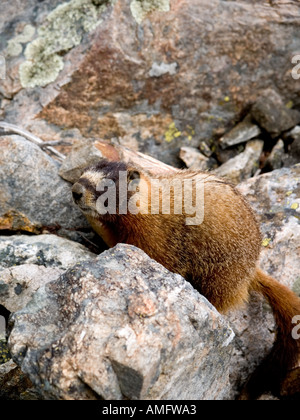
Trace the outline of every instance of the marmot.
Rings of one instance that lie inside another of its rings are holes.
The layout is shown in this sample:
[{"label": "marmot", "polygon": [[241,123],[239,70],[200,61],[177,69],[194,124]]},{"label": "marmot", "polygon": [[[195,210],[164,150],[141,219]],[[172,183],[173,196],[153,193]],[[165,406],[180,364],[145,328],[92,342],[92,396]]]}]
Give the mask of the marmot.
[{"label": "marmot", "polygon": [[[231,184],[211,174],[186,170],[181,170],[165,175],[170,184],[176,179],[182,184],[192,182],[194,187],[199,184],[204,186],[202,202],[204,198],[204,216],[200,224],[187,224],[187,217],[192,215],[185,211],[184,195],[171,188],[169,214],[163,214],[162,207],[165,200],[161,192],[159,196],[159,205],[153,213],[150,202],[154,196],[150,186],[153,179],[161,181],[163,176],[154,177],[139,168],[133,168],[124,163],[101,160],[99,163],[86,169],[80,179],[73,187],[73,198],[96,232],[102,237],[110,248],[120,242],[137,246],[169,270],[183,276],[222,313],[247,301],[250,290],[262,293],[272,307],[278,327],[276,342],[270,354],[247,384],[247,397],[254,398],[266,390],[278,391],[280,383],[287,371],[295,366],[299,360],[300,350],[300,342],[292,337],[293,318],[300,313],[300,300],[293,292],[259,269],[258,264],[262,240],[259,227],[252,209],[245,199]],[[108,195],[109,183],[103,184],[104,179],[112,184],[113,207],[115,211],[104,214],[103,207],[108,206]],[[120,174],[125,175],[126,188],[134,180],[136,188],[124,195],[120,188]],[[135,196],[140,213],[126,211],[126,206]],[[175,208],[175,203],[182,204],[183,211],[179,215]],[[196,203],[195,193],[193,192],[192,205]],[[102,206],[99,211],[99,198]]]}]

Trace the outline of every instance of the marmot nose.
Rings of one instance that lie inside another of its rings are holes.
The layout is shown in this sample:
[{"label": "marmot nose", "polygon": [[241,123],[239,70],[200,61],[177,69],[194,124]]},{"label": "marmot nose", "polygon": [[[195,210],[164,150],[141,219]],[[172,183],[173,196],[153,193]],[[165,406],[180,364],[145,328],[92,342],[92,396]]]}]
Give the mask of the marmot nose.
[{"label": "marmot nose", "polygon": [[75,183],[72,189],[72,192],[73,198],[76,204],[78,204],[83,195],[83,188],[80,184],[76,183],[76,185]]}]

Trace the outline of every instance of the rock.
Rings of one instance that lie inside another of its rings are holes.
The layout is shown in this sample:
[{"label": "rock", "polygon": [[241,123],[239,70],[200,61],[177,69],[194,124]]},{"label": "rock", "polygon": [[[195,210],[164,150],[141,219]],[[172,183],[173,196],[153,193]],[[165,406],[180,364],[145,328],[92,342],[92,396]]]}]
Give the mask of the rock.
[{"label": "rock", "polygon": [[132,0],[97,2],[90,0],[73,0],[63,3],[58,0],[31,1],[19,0],[20,7],[14,9],[6,0],[0,19],[1,36],[0,52],[6,59],[8,77],[0,86],[2,115],[8,122],[16,123],[47,139],[58,132],[76,128],[86,137],[94,136],[108,140],[116,137],[137,142],[140,150],[173,165],[181,165],[178,155],[180,147],[188,146],[197,148],[202,141],[213,139],[215,130],[225,130],[232,121],[238,121],[241,113],[257,100],[265,86],[275,89],[285,101],[296,101],[298,96],[295,80],[291,76],[292,65],[291,59],[296,53],[300,38],[297,20],[300,6],[298,2],[255,2],[255,8],[252,0],[227,1],[211,0],[172,0],[142,1]]},{"label": "rock", "polygon": [[0,305],[2,305],[11,312],[15,312],[26,306],[32,298],[33,294],[43,285],[46,283],[57,279],[64,271],[57,268],[53,268],[38,266],[31,264],[25,264],[27,265],[22,265],[5,269],[0,269]]},{"label": "rock", "polygon": [[296,164],[300,162],[300,126],[296,126],[290,131],[286,133],[284,137],[285,141],[289,144],[289,152],[284,158],[284,166],[288,166],[288,167]]},{"label": "rock", "polygon": [[3,364],[7,363],[11,358],[7,345],[7,343],[6,339],[0,336],[0,366]]},{"label": "rock", "polygon": [[300,161],[300,129],[298,126],[297,129],[297,138],[295,133],[295,137],[294,141],[292,144],[290,148],[290,153],[292,157],[295,161],[295,163],[299,163]]},{"label": "rock", "polygon": [[228,391],[228,370],[230,365],[232,332],[217,311],[180,276],[171,273],[133,246],[119,245],[92,260],[77,264],[58,279],[40,288],[26,308],[14,314],[11,321],[10,348],[14,359],[46,398],[57,399],[158,399],[209,399],[213,400],[226,398]]},{"label": "rock", "polygon": [[246,179],[252,176],[256,172],[259,167],[259,163],[264,144],[264,142],[260,140],[253,140],[249,142],[248,141],[245,151],[237,156],[231,159],[222,165],[213,172],[217,175],[226,178],[235,184],[237,184]]},{"label": "rock", "polygon": [[265,163],[265,170],[270,171],[282,168],[283,166],[284,161],[286,157],[285,148],[284,142],[280,139],[274,147],[272,151],[268,157]]},{"label": "rock", "polygon": [[214,146],[214,151],[216,155],[217,159],[220,164],[223,164],[232,159],[236,157],[244,152],[246,147],[246,144],[239,144],[241,145],[234,146],[229,148],[223,149],[218,144],[215,148]]},{"label": "rock", "polygon": [[0,237],[0,304],[11,312],[15,312],[25,307],[37,290],[46,283],[55,280],[66,270],[76,264],[96,257],[96,255],[87,250],[81,245],[60,237],[52,235],[26,236],[16,235],[18,236]]},{"label": "rock", "polygon": [[0,400],[9,400],[32,399],[38,399],[36,393],[34,393],[33,386],[29,379],[11,359],[10,361],[0,366]]},{"label": "rock", "polygon": [[37,266],[41,266],[66,270],[77,263],[90,259],[96,256],[83,246],[72,241],[50,234],[48,235],[28,236],[22,235],[18,235],[6,237],[0,237],[0,267],[8,268],[25,264],[33,264]]},{"label": "rock", "polygon": [[44,230],[59,232],[65,236],[77,230],[88,228],[88,224],[73,203],[71,193],[71,185],[66,183],[59,177],[57,164],[37,146],[19,136],[6,136],[0,138],[1,151],[0,162],[0,230],[19,231],[25,231],[33,233],[40,233]]},{"label": "rock", "polygon": [[[241,192],[249,201],[258,216],[261,227],[263,238],[262,251],[260,264],[262,269],[282,283],[292,289],[300,296],[300,255],[299,251],[300,235],[299,223],[300,215],[300,164],[292,168],[284,168],[247,180],[238,187]],[[244,384],[248,376],[253,372],[255,368],[268,353],[273,345],[275,336],[275,322],[270,307],[262,297],[253,293],[249,304],[243,309],[231,314],[228,319],[236,334],[234,355],[232,361],[231,379],[233,387],[233,393],[231,398],[235,398],[238,392],[238,388]]]},{"label": "rock", "polygon": [[283,132],[288,130],[300,123],[300,112],[296,110],[290,109],[284,105],[282,98],[277,92],[271,89],[266,89],[257,100],[253,106],[251,112],[252,116],[262,128],[266,130],[272,137],[276,137]]},{"label": "rock", "polygon": [[73,184],[76,183],[82,174],[85,168],[98,162],[103,156],[100,150],[96,146],[92,140],[88,142],[81,142],[77,145],[73,147],[71,152],[64,161],[61,166],[59,171],[59,175],[64,179]]},{"label": "rock", "polygon": [[247,116],[243,121],[238,124],[229,132],[219,139],[219,143],[223,149],[227,147],[234,146],[239,144],[244,143],[254,138],[258,138],[261,133],[261,129],[253,122],[251,116]]},{"label": "rock", "polygon": [[190,147],[182,147],[180,150],[180,158],[185,164],[189,169],[194,170],[207,171],[210,167],[210,159],[206,157],[198,150],[194,148]]},{"label": "rock", "polygon": [[199,147],[200,152],[205,156],[207,157],[211,157],[213,153],[213,152],[206,142],[205,141],[201,141]]}]

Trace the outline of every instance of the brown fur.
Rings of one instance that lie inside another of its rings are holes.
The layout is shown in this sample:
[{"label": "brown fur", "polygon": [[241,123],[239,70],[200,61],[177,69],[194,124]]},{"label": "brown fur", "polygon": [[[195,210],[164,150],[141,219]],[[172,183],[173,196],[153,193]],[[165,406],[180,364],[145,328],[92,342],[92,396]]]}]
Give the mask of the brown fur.
[{"label": "brown fur", "polygon": [[[204,200],[205,198],[204,220],[202,224],[195,226],[186,226],[186,214],[178,215],[171,211],[171,215],[132,214],[98,215],[94,204],[97,198],[96,185],[104,176],[117,181],[120,164],[101,161],[98,165],[87,169],[82,177],[83,181],[74,185],[73,190],[76,195],[76,201],[97,233],[112,247],[120,242],[134,245],[145,251],[148,255],[171,271],[182,275],[222,313],[247,301],[249,291],[254,290],[263,294],[271,304],[278,327],[277,339],[273,350],[260,369],[249,383],[245,395],[254,397],[257,390],[262,391],[272,383],[279,383],[287,369],[292,368],[299,356],[299,343],[291,337],[292,318],[300,313],[300,299],[289,290],[257,268],[261,246],[261,237],[258,224],[248,203],[234,187],[220,179],[206,173],[187,171],[181,171],[167,175],[168,178],[199,179],[205,182]],[[128,173],[139,172],[142,179],[149,183],[149,175],[133,167]],[[145,208],[147,201],[141,186],[140,193],[140,208]],[[171,197],[171,208],[176,198],[173,193]],[[272,364],[273,374],[266,374]],[[90,180],[90,185],[87,189],[86,180]],[[265,381],[264,377],[268,377],[272,381]],[[257,387],[256,383],[261,383],[261,389]]]}]

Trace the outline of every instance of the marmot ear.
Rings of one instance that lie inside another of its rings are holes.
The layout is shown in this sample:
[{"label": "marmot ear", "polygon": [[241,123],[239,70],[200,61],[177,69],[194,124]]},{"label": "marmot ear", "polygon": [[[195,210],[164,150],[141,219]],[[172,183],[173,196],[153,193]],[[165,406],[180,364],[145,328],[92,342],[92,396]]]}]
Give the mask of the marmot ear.
[{"label": "marmot ear", "polygon": [[135,169],[129,169],[128,172],[127,178],[128,182],[135,181],[139,181],[141,179],[141,175],[139,171]]}]

